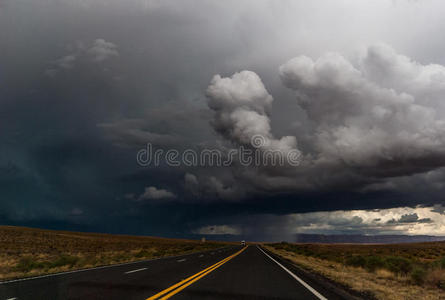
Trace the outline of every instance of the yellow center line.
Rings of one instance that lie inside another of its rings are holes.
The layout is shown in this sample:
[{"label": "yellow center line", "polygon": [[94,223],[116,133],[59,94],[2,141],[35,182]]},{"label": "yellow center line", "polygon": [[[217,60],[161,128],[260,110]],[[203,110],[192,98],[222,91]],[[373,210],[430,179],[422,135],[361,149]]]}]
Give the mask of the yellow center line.
[{"label": "yellow center line", "polygon": [[153,300],[167,293],[177,287],[196,277],[205,272],[215,267],[220,264],[224,261],[230,258],[232,256],[229,256],[223,260],[191,276],[185,279],[166,289],[151,297],[146,299],[147,300]]},{"label": "yellow center line", "polygon": [[146,299],[147,300],[153,300],[157,299],[162,300],[167,299],[171,297],[188,286],[200,279],[221,266],[230,260],[244,251],[248,247],[244,247],[244,248],[237,252],[207,268],[181,281],[162,291]]}]

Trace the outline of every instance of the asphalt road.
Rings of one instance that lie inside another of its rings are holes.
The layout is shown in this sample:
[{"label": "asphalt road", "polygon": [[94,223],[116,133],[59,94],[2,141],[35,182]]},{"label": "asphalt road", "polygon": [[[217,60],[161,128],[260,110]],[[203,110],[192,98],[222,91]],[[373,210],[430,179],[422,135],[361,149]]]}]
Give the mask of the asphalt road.
[{"label": "asphalt road", "polygon": [[180,256],[119,265],[29,279],[0,283],[0,300],[13,299],[17,300],[30,299],[36,300],[65,299],[136,299],[140,300],[151,299],[289,299],[342,299],[342,297],[327,289],[312,278],[304,278],[304,274],[299,274],[282,260],[254,245],[248,247],[236,246],[210,251]]}]

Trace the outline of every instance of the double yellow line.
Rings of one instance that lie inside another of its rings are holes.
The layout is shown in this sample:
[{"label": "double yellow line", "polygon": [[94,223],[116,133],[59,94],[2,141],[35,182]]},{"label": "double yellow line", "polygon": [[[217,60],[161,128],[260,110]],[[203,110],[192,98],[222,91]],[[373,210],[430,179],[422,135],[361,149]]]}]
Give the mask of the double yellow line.
[{"label": "double yellow line", "polygon": [[168,299],[179,292],[200,279],[215,270],[220,267],[227,262],[243,252],[248,247],[242,247],[244,248],[232,255],[201,271],[181,281],[162,291],[146,299],[147,300],[163,300]]}]

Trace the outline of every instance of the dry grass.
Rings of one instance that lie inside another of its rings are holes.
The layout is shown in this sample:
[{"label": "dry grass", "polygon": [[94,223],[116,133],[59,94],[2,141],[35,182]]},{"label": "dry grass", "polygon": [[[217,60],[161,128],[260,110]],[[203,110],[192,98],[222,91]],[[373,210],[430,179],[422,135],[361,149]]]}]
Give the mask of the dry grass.
[{"label": "dry grass", "polygon": [[170,239],[151,237],[72,232],[47,230],[7,226],[0,226],[0,280],[32,276],[90,267],[141,260],[166,256],[176,255],[222,247],[227,244],[218,242],[210,242],[202,243],[198,241],[190,240]]},{"label": "dry grass", "polygon": [[[356,291],[373,295],[378,299],[445,299],[445,291],[443,287],[445,280],[445,269],[437,263],[443,250],[445,243],[420,243],[418,244],[383,245],[344,245],[292,244],[288,247],[277,244],[267,245],[266,248],[275,253],[292,261],[302,267],[320,274],[332,280],[347,286]],[[378,265],[374,268],[358,267],[351,266],[346,263],[350,257],[378,258],[383,262],[388,258],[395,260],[400,259],[404,262],[409,262],[413,264],[408,273],[390,271],[386,264]],[[429,259],[425,259],[425,253],[433,253],[428,255]],[[417,256],[415,251],[419,252]]]},{"label": "dry grass", "polygon": [[443,285],[445,281],[445,269],[435,269],[426,274],[425,282],[433,286],[444,289],[443,288]]},{"label": "dry grass", "polygon": [[369,256],[367,255],[384,256],[391,256],[400,257],[421,262],[433,262],[444,257],[445,257],[445,242],[426,242],[424,243],[414,243],[392,244],[308,244],[287,244],[297,247],[294,249],[304,255],[308,255],[339,262],[343,261],[345,257],[356,255]]}]

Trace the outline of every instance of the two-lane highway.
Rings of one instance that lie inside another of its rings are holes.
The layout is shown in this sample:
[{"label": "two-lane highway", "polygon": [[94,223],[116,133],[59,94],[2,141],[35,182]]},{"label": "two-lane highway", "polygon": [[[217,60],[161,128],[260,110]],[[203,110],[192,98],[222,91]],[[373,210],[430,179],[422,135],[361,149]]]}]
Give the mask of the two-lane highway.
[{"label": "two-lane highway", "polygon": [[216,250],[180,256],[105,267],[46,276],[32,279],[12,281],[0,283],[0,300],[13,299],[19,300],[30,299],[136,299],[140,300],[177,299],[313,299],[340,298],[327,295],[323,289],[309,284],[291,271],[264,250],[257,246],[244,247],[240,246],[235,246]]}]

